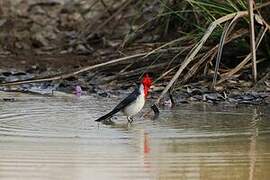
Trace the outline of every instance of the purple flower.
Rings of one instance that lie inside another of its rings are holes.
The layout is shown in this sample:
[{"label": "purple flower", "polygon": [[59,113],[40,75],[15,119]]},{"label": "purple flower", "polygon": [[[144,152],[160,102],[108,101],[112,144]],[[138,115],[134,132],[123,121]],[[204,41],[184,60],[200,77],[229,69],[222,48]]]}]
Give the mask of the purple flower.
[{"label": "purple flower", "polygon": [[80,86],[78,85],[76,85],[75,90],[75,94],[78,98],[79,97],[82,95],[82,90]]}]

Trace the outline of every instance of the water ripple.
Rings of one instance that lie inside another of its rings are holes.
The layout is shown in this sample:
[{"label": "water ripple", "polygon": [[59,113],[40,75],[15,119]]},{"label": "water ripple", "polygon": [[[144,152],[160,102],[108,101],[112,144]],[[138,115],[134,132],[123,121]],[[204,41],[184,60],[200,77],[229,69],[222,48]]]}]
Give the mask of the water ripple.
[{"label": "water ripple", "polygon": [[70,96],[56,97],[45,97],[18,95],[10,94],[11,97],[16,96],[16,102],[4,102],[0,104],[0,159],[1,179],[33,179],[37,180],[54,179],[142,179],[216,179],[217,176],[221,179],[263,179],[270,176],[270,122],[268,118],[270,114],[268,107],[235,107],[200,105],[183,105],[174,109],[162,109],[160,118],[154,121],[149,118],[142,118],[138,116],[132,125],[128,126],[125,117],[119,114],[115,120],[116,125],[105,125],[94,122],[97,117],[110,110],[114,105],[116,101],[98,97],[86,97],[78,98]]}]

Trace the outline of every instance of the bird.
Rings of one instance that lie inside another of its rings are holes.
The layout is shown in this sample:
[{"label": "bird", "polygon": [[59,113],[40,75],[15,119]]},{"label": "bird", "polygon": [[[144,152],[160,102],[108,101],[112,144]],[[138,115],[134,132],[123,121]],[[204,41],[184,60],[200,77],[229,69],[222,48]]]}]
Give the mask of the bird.
[{"label": "bird", "polygon": [[152,80],[152,79],[147,72],[143,77],[141,81],[135,88],[133,92],[132,92],[117,105],[108,113],[101,117],[95,120],[95,121],[100,122],[108,119],[112,117],[112,116],[120,111],[122,111],[127,118],[128,122],[131,123],[133,122],[133,116],[137,114],[143,107],[145,103],[145,100],[148,94],[153,81]]}]

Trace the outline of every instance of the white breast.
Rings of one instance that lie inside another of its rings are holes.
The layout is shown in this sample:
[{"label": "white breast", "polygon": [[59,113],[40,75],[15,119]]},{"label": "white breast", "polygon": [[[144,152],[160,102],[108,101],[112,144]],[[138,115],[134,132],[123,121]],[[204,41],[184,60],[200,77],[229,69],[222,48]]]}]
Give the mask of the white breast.
[{"label": "white breast", "polygon": [[124,108],[123,113],[127,116],[133,116],[137,114],[143,107],[145,103],[144,90],[143,85],[140,86],[140,91],[141,93],[134,102],[129,105],[128,106]]}]

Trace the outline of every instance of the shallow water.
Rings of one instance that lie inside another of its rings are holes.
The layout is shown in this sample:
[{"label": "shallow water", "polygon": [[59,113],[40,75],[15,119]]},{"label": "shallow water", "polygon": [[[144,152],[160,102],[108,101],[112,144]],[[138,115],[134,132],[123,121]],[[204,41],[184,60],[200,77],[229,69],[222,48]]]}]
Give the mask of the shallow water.
[{"label": "shallow water", "polygon": [[51,179],[68,180],[111,179],[213,179],[268,180],[270,176],[270,107],[238,107],[186,104],[173,109],[163,109],[158,120],[153,121],[149,118],[144,118],[137,117],[131,126],[127,125],[125,117],[118,115],[114,125],[105,125],[94,122],[94,119],[111,109],[119,99],[115,98],[83,97],[79,98],[71,96],[45,97],[10,93],[0,95],[0,97],[16,97],[16,102],[0,102],[0,179],[40,180]]}]

